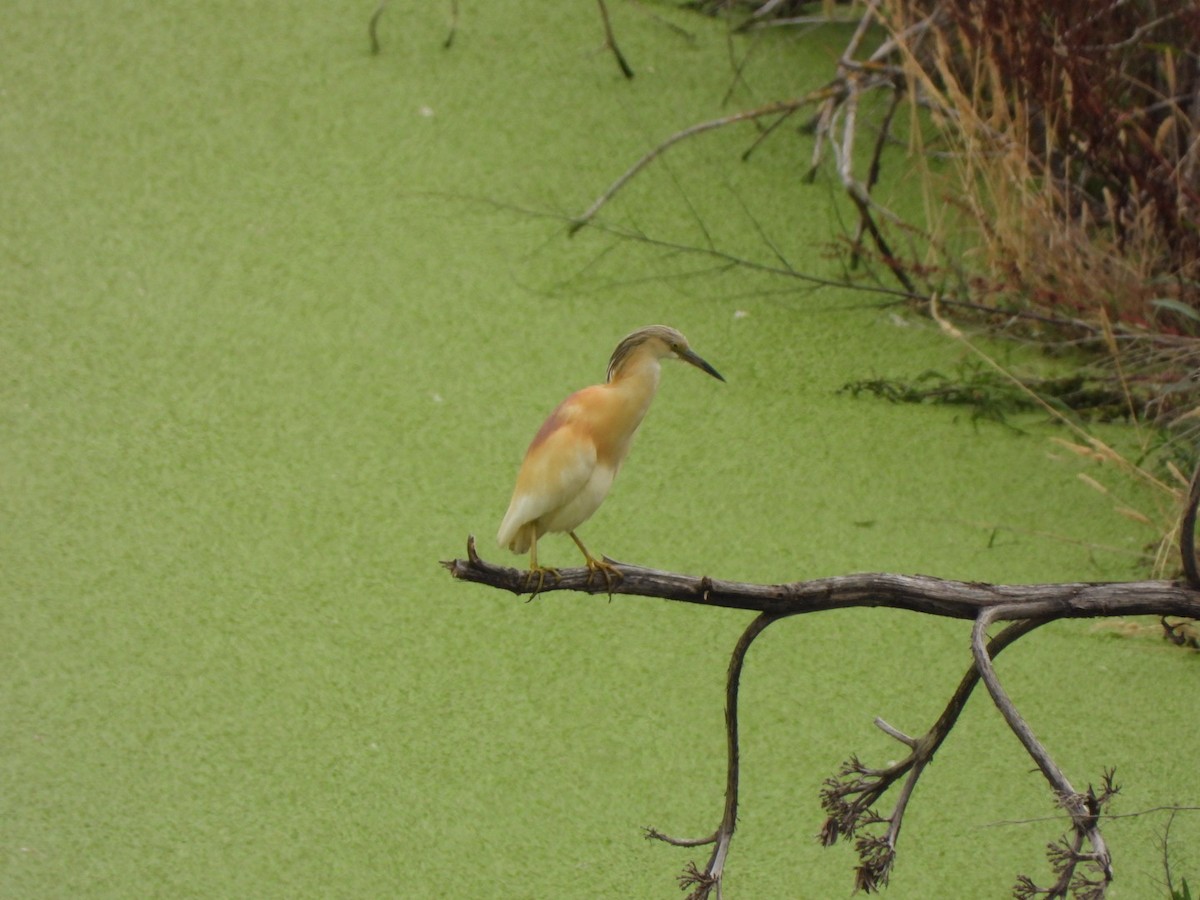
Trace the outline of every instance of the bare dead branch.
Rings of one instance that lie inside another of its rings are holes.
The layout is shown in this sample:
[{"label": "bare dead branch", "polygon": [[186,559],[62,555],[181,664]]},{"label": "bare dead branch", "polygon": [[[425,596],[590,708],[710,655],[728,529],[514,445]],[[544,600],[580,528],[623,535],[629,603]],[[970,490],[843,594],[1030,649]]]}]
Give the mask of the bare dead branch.
[{"label": "bare dead branch", "polygon": [[[1001,685],[984,642],[988,625],[996,619],[1019,610],[1003,606],[995,606],[981,611],[972,631],[972,646],[977,668],[994,703],[1051,786],[1060,804],[1072,819],[1073,833],[1070,845],[1063,845],[1051,853],[1051,860],[1060,877],[1048,896],[1065,898],[1068,887],[1079,883],[1077,868],[1085,863],[1097,869],[1102,878],[1093,885],[1099,890],[1096,898],[1103,897],[1104,886],[1112,880],[1111,858],[1099,827],[1099,802],[1091,789],[1086,793],[1078,792],[1035,735]],[[1091,851],[1083,851],[1085,842],[1091,846]],[[1018,885],[1023,888],[1028,879],[1024,878]]]},{"label": "bare dead branch", "polygon": [[[921,775],[951,731],[979,679],[978,666],[971,665],[937,722],[922,736],[914,739],[877,718],[876,725],[911,750],[905,758],[882,769],[869,768],[854,757],[844,763],[837,776],[827,778],[821,791],[821,804],[827,815],[818,838],[824,846],[830,846],[842,837],[857,837],[860,827],[887,824],[885,835],[860,836],[856,843],[860,858],[855,877],[857,889],[870,891],[886,884],[893,864],[904,811]],[[1048,620],[1025,619],[1011,623],[986,646],[991,658]],[[884,818],[872,808],[902,777],[904,781],[892,812]]]},{"label": "bare dead branch", "polygon": [[776,102],[760,107],[690,126],[672,135],[642,157],[603,192],[586,211],[574,219],[567,234],[574,234],[589,223],[601,209],[631,180],[648,165],[677,143],[700,134],[740,122],[789,113],[824,98],[827,89],[823,88],[796,99]]},{"label": "bare dead branch", "polygon": [[[1034,896],[1103,898],[1112,877],[1111,857],[1099,828],[1102,810],[1117,789],[1107,771],[1100,790],[1077,791],[1033,733],[1004,690],[991,662],[999,652],[1045,623],[1062,618],[1151,615],[1193,618],[1200,616],[1200,590],[1184,581],[1088,582],[1057,584],[999,585],[884,573],[840,576],[774,585],[735,582],[668,572],[607,560],[621,569],[621,580],[601,586],[585,567],[559,570],[559,577],[539,592],[567,591],[638,596],[758,612],[735,646],[727,675],[725,720],[728,756],[724,815],[713,834],[699,839],[673,837],[653,828],[646,829],[646,837],[685,847],[714,845],[704,869],[690,862],[678,881],[691,900],[707,900],[715,891],[718,898],[737,817],[739,773],[738,690],[745,657],[752,642],[772,623],[787,616],[854,607],[884,607],[973,621],[972,662],[936,723],[924,734],[914,738],[878,718],[876,725],[910,750],[905,759],[881,769],[866,766],[853,756],[821,791],[821,804],[827,815],[820,837],[825,845],[853,836],[860,861],[855,873],[856,889],[870,892],[888,884],[904,815],[921,775],[954,726],[976,684],[982,679],[998,709],[1047,779],[1058,803],[1072,821],[1069,837],[1050,845],[1049,856],[1057,878],[1051,888],[1040,888],[1023,875],[1013,890],[1018,898]],[[467,558],[442,562],[456,579],[481,583],[520,595],[531,593],[527,572],[487,562],[477,554],[473,536],[468,538]],[[897,783],[901,783],[891,812],[883,817],[873,806]],[[989,641],[986,629],[994,622],[1011,623]],[[882,834],[861,830],[874,825],[886,826]]]},{"label": "bare dead branch", "polygon": [[752,621],[739,640],[732,654],[727,678],[726,695],[727,779],[724,813],[717,829],[711,837],[699,841],[674,838],[653,829],[646,829],[647,836],[678,846],[697,846],[710,843],[716,844],[704,870],[699,870],[694,862],[689,864],[680,880],[681,886],[690,886],[694,888],[686,900],[706,900],[714,889],[720,894],[724,868],[737,819],[739,768],[738,729],[738,696],[741,672],[749,647],[768,625],[782,617],[769,613],[762,613]]},{"label": "bare dead branch", "polygon": [[[1182,582],[1162,580],[1131,582],[1081,582],[1052,584],[1002,585],[948,580],[924,575],[856,574],[774,585],[739,582],[669,572],[608,560],[619,567],[625,578],[611,586],[613,595],[628,595],[786,615],[859,607],[885,607],[974,621],[982,610],[1003,606],[995,621],[1143,615],[1164,615],[1196,618],[1200,613],[1200,592]],[[526,571],[488,562],[477,555],[473,537],[468,539],[468,558],[443,561],[442,565],[457,579],[484,584],[520,595],[530,593]],[[559,591],[606,593],[608,588],[596,581],[585,567],[559,569],[560,578],[542,589],[543,596]]]},{"label": "bare dead branch", "polygon": [[[854,59],[865,36],[879,18],[878,4],[872,1],[867,7],[839,61],[837,77],[827,85],[802,97],[696,124],[675,133],[644,155],[609,186],[586,211],[572,221],[567,234],[573,234],[592,221],[599,211],[640,172],[672,146],[702,133],[739,122],[775,116],[777,120],[765,129],[755,146],[795,111],[809,105],[818,105],[812,165],[805,180],[812,180],[820,163],[822,147],[827,139],[839,156],[838,172],[843,185],[858,209],[860,221],[855,242],[856,250],[863,233],[869,234],[883,260],[907,292],[914,293],[913,283],[893,253],[876,222],[873,210],[877,208],[870,193],[878,177],[882,150],[891,133],[891,122],[907,88],[901,68],[885,64],[884,60],[898,51],[896,38],[887,39],[865,60]],[[892,91],[893,101],[880,130],[865,183],[854,176],[853,145],[857,130],[856,120],[857,100],[860,94],[885,86]],[[609,44],[627,76],[632,76],[614,42],[605,2],[599,0]],[[909,30],[916,35],[933,26],[933,16]],[[839,122],[841,137],[836,142],[832,135]],[[753,151],[753,146],[743,154],[743,160]]]}]

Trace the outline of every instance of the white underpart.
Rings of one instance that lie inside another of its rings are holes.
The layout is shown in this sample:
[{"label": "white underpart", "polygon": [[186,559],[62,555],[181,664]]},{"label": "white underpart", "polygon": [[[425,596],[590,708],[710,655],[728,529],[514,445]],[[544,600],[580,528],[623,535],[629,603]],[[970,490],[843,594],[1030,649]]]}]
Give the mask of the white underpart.
[{"label": "white underpart", "polygon": [[583,487],[563,506],[541,517],[538,524],[538,533],[559,532],[571,532],[594,514],[605,498],[612,484],[616,474],[615,470],[602,464],[596,464]]}]

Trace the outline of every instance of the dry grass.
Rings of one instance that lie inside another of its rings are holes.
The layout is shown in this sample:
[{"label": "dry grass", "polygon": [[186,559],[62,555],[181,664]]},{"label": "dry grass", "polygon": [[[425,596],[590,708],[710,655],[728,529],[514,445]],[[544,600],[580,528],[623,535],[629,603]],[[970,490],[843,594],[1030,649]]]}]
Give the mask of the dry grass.
[{"label": "dry grass", "polygon": [[[1094,320],[1102,309],[1117,326],[1176,335],[1200,333],[1200,6],[1192,0],[1156,0],[1098,5],[1058,0],[979,0],[967,3],[926,3],[886,0],[882,17],[900,49],[913,98],[930,111],[951,146],[957,180],[955,196],[977,236],[975,298],[994,305],[1027,304],[1061,317]],[[919,42],[905,37],[918,22],[934,23]]]},{"label": "dry grass", "polygon": [[[733,17],[736,30],[835,20],[857,23],[828,83],[794,98],[704,122],[669,137],[623,174],[570,227],[580,229],[634,176],[675,143],[709,130],[744,121],[760,122],[760,141],[800,110],[812,110],[813,156],[808,178],[814,177],[827,158],[858,214],[857,231],[848,237],[852,265],[865,260],[868,277],[893,279],[899,289],[874,286],[925,309],[942,308],[942,321],[967,322],[1028,341],[1077,363],[1079,407],[1057,396],[1054,410],[1087,408],[1093,416],[1131,420],[1141,443],[1128,460],[1080,435],[1080,447],[1153,488],[1165,507],[1151,517],[1166,535],[1157,553],[1160,571],[1169,567],[1170,533],[1200,446],[1200,2],[1193,0],[898,0],[694,0],[692,8]],[[875,191],[888,180],[884,150],[904,139],[924,190],[922,220],[903,219],[879,204]],[[930,394],[930,385],[899,385],[900,393]],[[863,102],[883,92],[885,103]],[[1014,380],[1025,391],[1038,385]]]},{"label": "dry grass", "polygon": [[[852,243],[855,257],[873,260],[917,300],[950,315],[1037,342],[1053,352],[1077,351],[1088,378],[1125,398],[1128,419],[1146,427],[1140,456],[1132,462],[1079,430],[1077,447],[1153,488],[1162,506],[1151,516],[1162,525],[1155,569],[1172,569],[1173,526],[1200,440],[1200,4],[1193,0],[1113,0],[1083,4],[1070,0],[869,0],[853,4],[861,23],[839,62],[835,79],[816,117],[815,167],[831,152],[841,182],[861,215]],[[926,199],[924,222],[898,222],[872,198],[881,177],[882,148],[898,134],[896,108],[904,99],[910,104],[909,156],[921,174]],[[833,15],[831,3],[724,3],[709,6],[740,6],[752,22],[774,16]],[[878,90],[892,95],[883,120],[865,123],[859,99]],[[1158,449],[1157,476],[1146,466]],[[865,165],[863,147],[874,147]]]},{"label": "dry grass", "polygon": [[[1104,446],[1103,459],[1159,489],[1163,538],[1156,551],[1155,571],[1173,570],[1174,524],[1187,485],[1179,470],[1194,461],[1200,403],[1200,133],[1200,5],[1193,0],[1134,0],[1082,5],[1068,0],[882,0],[877,13],[899,53],[908,98],[933,119],[949,163],[938,176],[926,166],[928,194],[950,199],[947,217],[927,221],[927,256],[920,261],[921,272],[954,273],[954,281],[972,308],[1017,315],[1021,333],[1047,342],[1088,344],[1107,379],[1126,396],[1131,420],[1173,428],[1175,448],[1160,461],[1174,477],[1150,478],[1142,462],[1130,463]],[[1089,438],[1079,444],[1093,453],[1101,450]]]},{"label": "dry grass", "polygon": [[[1130,413],[1162,425],[1188,419],[1200,405],[1200,8],[1196,0],[1114,0],[1086,5],[1069,0],[870,0],[848,4],[708,0],[696,4],[711,11],[738,11],[746,28],[768,19],[795,21],[852,13],[860,19],[829,84],[803,99],[822,96],[816,112],[813,171],[831,154],[839,180],[859,211],[859,228],[851,240],[853,257],[878,263],[919,304],[938,294],[945,309],[1050,347],[1084,347],[1130,399]],[[900,221],[875,201],[885,146],[896,141],[905,117],[896,113],[906,99],[912,112],[907,136],[912,164],[922,173],[926,199],[924,221]],[[882,118],[868,118],[861,98],[880,91],[892,95]]]}]

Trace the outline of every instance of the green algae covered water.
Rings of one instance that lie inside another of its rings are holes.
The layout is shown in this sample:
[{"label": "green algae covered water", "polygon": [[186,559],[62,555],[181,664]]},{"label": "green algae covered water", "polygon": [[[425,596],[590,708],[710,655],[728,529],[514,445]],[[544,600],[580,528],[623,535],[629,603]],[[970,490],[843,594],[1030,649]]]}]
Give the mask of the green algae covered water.
[{"label": "green algae covered water", "polygon": [[[545,414],[569,391],[601,379],[612,346],[634,327],[662,321],[682,330],[729,384],[672,365],[615,490],[581,534],[595,551],[650,566],[767,583],[858,571],[920,572],[970,580],[1018,582],[1139,578],[1136,557],[1155,535],[1114,510],[1153,507],[1155,499],[1060,450],[1053,427],[1030,415],[1005,428],[943,408],[894,406],[838,392],[846,381],[956,367],[963,348],[872,298],[735,267],[697,247],[831,278],[840,267],[825,251],[846,216],[829,175],[801,184],[811,147],[799,133],[779,133],[739,163],[753,130],[726,129],[678,146],[624,190],[595,227],[566,239],[566,224],[631,162],[676,129],[823,84],[846,34],[832,31],[757,49],[733,95],[729,56],[751,48],[710,19],[641,4],[609,4],[635,80],[620,77],[591,4],[464,4],[453,47],[443,50],[449,7],[392,4],[381,20],[382,55],[367,53],[369,7],[351,3],[139,4],[109,0],[66,7],[9,3],[0,40],[0,364],[2,741],[0,897],[669,897],[691,852],[644,842],[640,828],[707,834],[722,810],[724,666],[747,615],[643,600],[550,594],[531,604],[449,579],[436,561],[463,553],[470,532],[486,557],[512,560],[491,544],[524,448]],[[877,765],[899,755],[871,719],[917,734],[931,723],[969,662],[968,625],[859,609],[779,623],[752,650],[743,682],[743,809],[725,882],[727,898],[836,897],[851,894],[852,850],[817,847],[819,786],[852,752]],[[1197,675],[1193,657],[1074,622],[1044,628],[1004,654],[998,667],[1016,701],[1078,786],[1116,766],[1120,814],[1195,800],[1195,711],[1176,700]],[[913,796],[889,897],[1003,897],[1019,872],[1044,877],[1043,845],[1062,831],[1043,783],[985,699],[976,697]],[[1117,898],[1161,897],[1164,812],[1111,823]],[[1183,874],[1197,879],[1197,821],[1179,816],[1168,839]],[[546,564],[575,565],[571,542],[552,536],[540,548]],[[1107,481],[1108,497],[1082,484],[1079,472]]]}]

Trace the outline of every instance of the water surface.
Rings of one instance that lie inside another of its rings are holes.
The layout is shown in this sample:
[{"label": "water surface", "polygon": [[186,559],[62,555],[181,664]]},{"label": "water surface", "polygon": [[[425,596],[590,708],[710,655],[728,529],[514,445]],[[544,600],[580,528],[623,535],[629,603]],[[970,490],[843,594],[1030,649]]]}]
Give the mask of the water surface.
[{"label": "water surface", "polygon": [[[382,22],[383,54],[369,56],[361,4],[135,4],[109,0],[81,5],[10,4],[0,45],[2,209],[0,303],[5,525],[0,531],[4,689],[0,894],[15,896],[669,897],[689,853],[643,842],[641,825],[699,835],[716,825],[723,781],[722,682],[728,653],[748,616],[639,599],[549,595],[532,604],[450,580],[438,566],[474,533],[489,556],[522,451],[543,416],[569,391],[602,378],[610,349],[629,330],[656,321],[679,327],[729,384],[673,366],[612,496],[582,534],[595,551],[647,565],[765,583],[873,569],[1005,582],[1130,578],[1150,533],[1113,511],[1151,502],[1120,482],[1104,497],[1075,479],[1087,465],[1056,449],[1038,417],[976,426],[963,411],[855,400],[838,390],[850,379],[953,369],[965,352],[925,324],[863,294],[824,290],[591,228],[568,240],[564,224],[641,153],[677,128],[813,87],[827,77],[843,34],[757,51],[736,88],[728,59],[748,48],[712,21],[647,5],[609,4],[636,79],[620,77],[590,4],[464,4],[454,47],[442,49],[449,7],[394,4]],[[743,804],[726,897],[847,896],[852,853],[817,848],[819,784],[851,753],[882,763],[898,752],[870,723],[876,714],[912,733],[927,727],[969,662],[968,626],[883,611],[852,611],[778,624],[756,647],[745,670]],[[1189,799],[1175,774],[1195,743],[1188,716],[1168,699],[1195,662],[1150,640],[1119,640],[1071,623],[1047,628],[1007,652],[999,668],[1017,700],[1078,785],[1117,765],[1124,812]],[[841,265],[825,251],[847,216],[828,174],[804,186],[809,138],[787,127],[740,163],[754,131],[746,125],[680,145],[617,198],[603,221],[664,240],[836,277]],[[1002,896],[1018,872],[1042,873],[1041,849],[1061,824],[988,825],[1052,814],[1046,790],[995,712],[976,701],[917,790],[890,897]],[[1119,897],[1148,896],[1159,878],[1161,815],[1113,823]],[[574,565],[574,546],[563,537],[543,542],[546,563]],[[1196,824],[1177,821],[1171,841],[1195,846]]]}]

